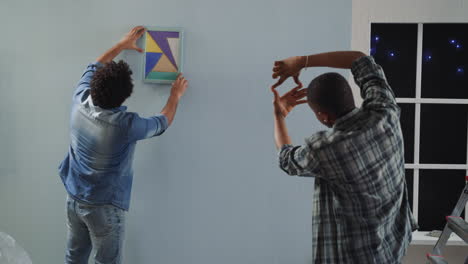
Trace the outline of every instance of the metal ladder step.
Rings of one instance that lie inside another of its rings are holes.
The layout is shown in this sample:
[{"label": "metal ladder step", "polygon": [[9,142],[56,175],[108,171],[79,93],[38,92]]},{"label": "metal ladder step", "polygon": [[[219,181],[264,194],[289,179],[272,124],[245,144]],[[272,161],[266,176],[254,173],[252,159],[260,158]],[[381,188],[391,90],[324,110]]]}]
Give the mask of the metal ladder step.
[{"label": "metal ladder step", "polygon": [[450,229],[455,233],[467,243],[468,243],[468,224],[463,218],[455,216],[448,216],[447,218],[447,222]]},{"label": "metal ladder step", "polygon": [[437,255],[433,255],[429,253],[425,256],[427,256],[427,258],[431,264],[448,264],[448,262],[441,256]]},{"label": "metal ladder step", "polygon": [[[452,212],[450,216],[446,217],[447,222],[444,228],[442,233],[439,238],[431,253],[428,253],[426,256],[430,263],[434,263],[447,264],[447,261],[441,256],[444,247],[445,247],[451,233],[454,232],[468,244],[468,223],[463,220],[460,216],[468,201],[468,176],[466,176],[465,186],[456,205]],[[464,264],[468,264],[468,259],[467,257]]]}]

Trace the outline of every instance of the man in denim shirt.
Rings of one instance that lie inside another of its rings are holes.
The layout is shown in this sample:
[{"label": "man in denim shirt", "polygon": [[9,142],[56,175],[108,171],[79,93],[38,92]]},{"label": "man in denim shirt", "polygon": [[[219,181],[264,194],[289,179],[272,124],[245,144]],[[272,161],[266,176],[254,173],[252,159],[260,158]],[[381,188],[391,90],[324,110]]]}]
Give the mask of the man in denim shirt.
[{"label": "man in denim shirt", "polygon": [[[401,263],[411,240],[412,232],[417,226],[410,210],[405,177],[403,140],[400,123],[400,110],[382,69],[372,58],[360,52],[348,51],[341,51],[289,58],[275,63],[273,78],[280,78],[272,88],[274,95],[275,140],[279,153],[279,166],[290,175],[315,177],[315,186],[312,222],[312,263],[349,264],[375,263],[380,264]],[[285,118],[294,107],[303,103],[308,103],[318,120],[331,129],[327,131],[320,131],[307,138],[305,144],[293,146],[286,127]],[[364,102],[360,108],[356,108],[350,86],[344,77],[336,73],[326,73],[313,79],[308,88],[303,89],[298,77],[301,69],[307,67],[327,67],[351,69],[356,83],[360,88]],[[291,75],[299,86],[282,96],[274,89]]]},{"label": "man in denim shirt", "polygon": [[134,28],[115,45],[87,67],[73,95],[71,117],[71,141],[67,155],[60,165],[59,170],[60,176],[68,193],[67,205],[68,231],[66,254],[66,263],[87,263],[92,247],[95,247],[95,263],[121,263],[124,229],[124,216],[129,207],[133,175],[132,164],[136,141],[161,135],[171,124],[174,118],[179,100],[185,92],[188,83],[181,74],[174,83],[166,105],[160,114],[147,118],[142,118],[137,113],[128,112],[122,104],[132,93],[133,87],[129,65],[122,61],[113,62],[114,58],[123,50],[133,50],[144,52],[135,44],[145,31],[144,27],[139,26]]}]

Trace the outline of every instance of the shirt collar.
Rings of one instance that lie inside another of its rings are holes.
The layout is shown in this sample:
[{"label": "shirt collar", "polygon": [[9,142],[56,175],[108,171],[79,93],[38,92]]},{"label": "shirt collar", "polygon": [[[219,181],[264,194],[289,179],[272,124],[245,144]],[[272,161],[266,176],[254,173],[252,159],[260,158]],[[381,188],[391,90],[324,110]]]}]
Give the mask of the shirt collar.
[{"label": "shirt collar", "polygon": [[88,96],[88,102],[90,105],[91,106],[95,108],[99,108],[99,109],[111,111],[115,113],[121,111],[126,111],[128,107],[123,105],[118,107],[107,109],[100,108],[99,106],[94,105],[93,101],[91,96]]},{"label": "shirt collar", "polygon": [[116,112],[122,111],[126,111],[127,110],[127,106],[125,106],[121,105],[123,106],[113,108],[109,110]]},{"label": "shirt collar", "polygon": [[359,112],[359,108],[354,108],[354,109],[336,120],[334,126],[333,124],[333,128],[342,128],[348,126],[353,121],[353,117]]}]

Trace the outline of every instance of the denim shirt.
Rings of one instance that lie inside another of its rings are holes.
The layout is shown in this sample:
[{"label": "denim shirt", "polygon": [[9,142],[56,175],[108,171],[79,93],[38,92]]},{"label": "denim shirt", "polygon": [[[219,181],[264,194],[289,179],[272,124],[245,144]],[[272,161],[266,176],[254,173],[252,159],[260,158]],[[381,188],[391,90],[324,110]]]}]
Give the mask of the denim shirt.
[{"label": "denim shirt", "polygon": [[168,119],[163,115],[157,115],[147,118],[142,118],[138,114],[126,111],[126,106],[109,109],[104,109],[94,105],[90,93],[90,83],[97,68],[103,65],[100,63],[92,63],[87,67],[78,84],[72,99],[72,104],[70,130],[70,145],[65,158],[59,166],[59,173],[65,187],[70,196],[79,201],[94,205],[110,204],[128,211],[130,199],[133,176],[132,164],[136,141],[160,135],[168,128]]}]

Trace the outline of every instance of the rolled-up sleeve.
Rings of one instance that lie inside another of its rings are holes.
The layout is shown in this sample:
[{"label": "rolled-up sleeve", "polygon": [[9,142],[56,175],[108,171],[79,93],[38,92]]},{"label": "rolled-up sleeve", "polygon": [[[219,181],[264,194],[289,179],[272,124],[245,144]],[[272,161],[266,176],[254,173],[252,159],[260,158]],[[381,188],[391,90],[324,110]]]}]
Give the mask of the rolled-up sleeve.
[{"label": "rolled-up sleeve", "polygon": [[388,83],[383,70],[381,66],[377,64],[371,56],[365,56],[355,61],[352,65],[351,70],[356,84],[360,87],[361,95],[364,100],[363,104],[363,108],[368,108],[381,109],[383,108],[398,109],[393,91]]},{"label": "rolled-up sleeve", "polygon": [[279,164],[281,169],[290,175],[313,177],[319,176],[320,174],[319,162],[318,161],[312,152],[311,148],[307,145],[298,146],[294,146],[287,144],[282,146],[279,152]]},{"label": "rolled-up sleeve", "polygon": [[86,68],[82,76],[77,85],[73,94],[73,102],[78,103],[83,101],[84,97],[87,97],[90,87],[90,83],[94,74],[99,67],[103,66],[103,64],[99,62],[96,62],[89,64]]},{"label": "rolled-up sleeve", "polygon": [[135,141],[149,138],[161,135],[168,127],[168,121],[166,116],[161,114],[162,115],[157,115],[147,118],[143,118],[137,115],[139,114],[134,114],[131,120],[130,124],[129,137],[131,141]]}]

